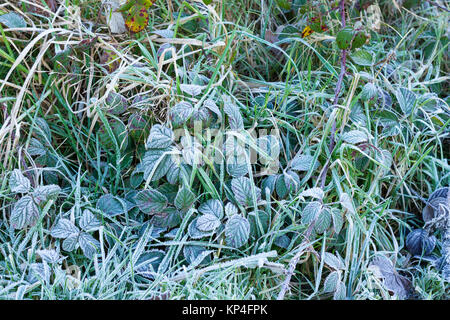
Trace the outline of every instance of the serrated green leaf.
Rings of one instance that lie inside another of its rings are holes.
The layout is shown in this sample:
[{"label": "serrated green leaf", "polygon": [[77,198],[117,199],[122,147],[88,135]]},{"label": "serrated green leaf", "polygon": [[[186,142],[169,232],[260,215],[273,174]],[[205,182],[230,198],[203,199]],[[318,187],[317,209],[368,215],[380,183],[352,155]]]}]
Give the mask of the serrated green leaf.
[{"label": "serrated green leaf", "polygon": [[398,101],[399,105],[401,109],[404,114],[409,115],[411,114],[417,99],[415,93],[405,88],[401,87],[396,92],[396,97]]},{"label": "serrated green leaf", "polygon": [[35,201],[38,205],[40,205],[49,201],[50,200],[56,200],[61,192],[61,188],[57,185],[46,185],[44,186],[39,186],[34,190],[32,194]]},{"label": "serrated green leaf", "polygon": [[74,234],[74,235],[69,236],[63,241],[62,245],[62,249],[68,252],[70,252],[78,248],[78,234]]},{"label": "serrated green leaf", "polygon": [[314,229],[317,234],[321,234],[328,230],[331,225],[332,219],[331,215],[328,209],[323,209],[318,215],[316,221],[314,228]]},{"label": "serrated green leaf", "polygon": [[264,195],[266,193],[265,189],[267,189],[269,190],[269,194],[272,194],[275,189],[276,185],[276,182],[278,178],[278,175],[269,175],[271,176],[267,176],[263,181],[261,187],[262,185],[262,191]]},{"label": "serrated green leaf", "polygon": [[324,191],[320,188],[318,187],[315,187],[302,191],[300,195],[303,197],[311,197],[322,200],[324,196]]},{"label": "serrated green leaf", "polygon": [[220,221],[215,215],[211,214],[205,214],[198,217],[196,227],[201,231],[206,232],[213,231],[219,227],[221,223]]},{"label": "serrated green leaf", "polygon": [[215,215],[218,219],[222,219],[224,215],[224,210],[222,202],[216,199],[210,199],[200,205],[198,209],[200,213],[205,214],[210,214]]},{"label": "serrated green leaf", "polygon": [[172,155],[167,153],[172,149],[149,149],[145,154],[142,161],[142,165],[144,169],[144,179],[147,180],[152,173],[151,181],[155,181],[160,179],[166,175],[168,171],[171,167],[173,162],[172,159]]},{"label": "serrated green leaf", "polygon": [[5,14],[0,15],[0,23],[4,24],[7,28],[23,28],[27,27],[27,23],[26,22],[21,15],[18,14],[14,12],[10,12]]},{"label": "serrated green leaf", "polygon": [[151,128],[149,137],[148,138],[146,144],[146,148],[151,149],[160,149],[169,147],[173,142],[174,136],[173,132],[171,129],[161,125],[157,124]]},{"label": "serrated green leaf", "polygon": [[350,212],[354,214],[355,214],[355,209],[354,209],[352,201],[350,197],[347,193],[342,193],[340,196],[340,202],[342,206]]},{"label": "serrated green leaf", "polygon": [[347,143],[354,144],[356,144],[369,141],[369,137],[367,133],[363,131],[357,130],[352,130],[348,132],[347,132],[342,135],[342,139]]},{"label": "serrated green leaf", "polygon": [[366,84],[365,84],[362,90],[361,95],[361,99],[365,101],[374,100],[377,98],[378,89],[376,85],[371,82],[370,82]]},{"label": "serrated green leaf", "polygon": [[79,244],[84,254],[87,258],[92,259],[94,255],[94,254],[98,252],[100,248],[100,242],[94,238],[89,234],[84,232],[83,232],[79,235],[78,240]]},{"label": "serrated green leaf", "polygon": [[188,232],[189,236],[193,239],[200,239],[211,235],[214,234],[214,231],[204,232],[197,228],[197,225],[198,217],[191,221],[191,222],[188,227]]},{"label": "serrated green leaf", "polygon": [[235,248],[239,248],[246,244],[249,238],[250,232],[250,226],[249,221],[245,218],[239,215],[234,215],[230,217],[225,226],[225,235],[227,244]]},{"label": "serrated green leaf", "polygon": [[373,57],[371,53],[366,50],[362,49],[360,49],[350,54],[350,58],[357,64],[363,66],[371,66],[373,63]]},{"label": "serrated green leaf", "polygon": [[179,210],[186,211],[191,207],[195,200],[195,194],[191,191],[185,186],[183,186],[178,192],[175,198],[175,205]]},{"label": "serrated green leaf", "polygon": [[316,220],[318,215],[319,215],[322,210],[322,205],[321,203],[317,201],[313,201],[313,202],[308,203],[303,210],[301,216],[301,220],[303,224],[309,224]]},{"label": "serrated green leaf", "polygon": [[193,105],[188,102],[184,101],[178,103],[170,110],[169,115],[173,125],[175,126],[179,126],[183,125],[187,121],[194,111]]},{"label": "serrated green leaf", "polygon": [[340,211],[341,210],[331,209],[331,215],[333,223],[333,226],[336,233],[339,233],[341,230],[344,222],[343,217]]},{"label": "serrated green leaf", "polygon": [[86,209],[84,211],[83,209],[83,214],[79,222],[79,226],[85,231],[93,231],[98,229],[101,225],[100,221],[98,220],[90,210]]},{"label": "serrated green leaf", "polygon": [[[201,264],[213,251],[211,250],[207,250],[203,247],[199,246],[187,245],[183,247],[183,254],[187,262],[189,263],[191,267],[195,267]],[[206,259],[208,260],[204,262],[206,262],[211,259]]]},{"label": "serrated green leaf", "polygon": [[34,223],[35,223],[39,216],[39,210],[37,206],[33,200],[31,196],[26,195],[19,199],[14,206],[10,218],[10,222],[11,226],[15,229],[21,229]]},{"label": "serrated green leaf", "polygon": [[18,169],[14,169],[11,174],[9,180],[9,185],[11,192],[18,193],[26,193],[30,190],[31,186],[30,180],[24,176],[20,170]]},{"label": "serrated green leaf", "polygon": [[51,236],[55,238],[61,238],[59,239],[67,238],[73,236],[78,236],[79,230],[70,220],[63,218],[61,218],[56,225],[54,225],[50,231]]},{"label": "serrated green leaf", "polygon": [[316,167],[319,165],[316,163],[314,163],[314,157],[309,155],[298,155],[292,160],[291,164],[291,168],[294,170],[301,171],[309,171],[309,170],[312,166]]},{"label": "serrated green leaf", "polygon": [[339,271],[332,271],[327,277],[324,282],[324,286],[323,290],[325,293],[330,292],[335,292],[337,288],[337,286],[340,281],[340,275]]},{"label": "serrated green leaf", "polygon": [[225,214],[228,217],[230,217],[238,213],[238,209],[235,205],[230,202],[226,204],[224,208]]},{"label": "serrated green leaf", "polygon": [[346,297],[346,288],[345,284],[341,281],[338,281],[336,287],[335,294],[334,292],[333,299],[336,300],[344,300]]},{"label": "serrated green leaf", "polygon": [[101,196],[98,201],[96,206],[98,210],[102,211],[106,216],[113,217],[118,215],[123,214],[127,211],[127,207],[125,202],[120,198],[112,195],[111,194],[108,194]]},{"label": "serrated green leaf", "polygon": [[32,139],[31,137],[30,143],[27,149],[28,153],[32,156],[44,156],[47,152],[47,150],[41,142],[37,139],[33,137]]},{"label": "serrated green leaf", "polygon": [[167,197],[158,191],[153,189],[144,190],[139,192],[134,198],[137,205],[141,211],[147,214],[154,214],[160,212],[165,209],[168,203]]},{"label": "serrated green leaf", "polygon": [[230,98],[226,97],[223,109],[225,114],[228,116],[229,123],[232,130],[239,130],[244,128],[242,116],[238,107],[233,103],[232,103]]},{"label": "serrated green leaf", "polygon": [[[253,195],[250,178],[244,177],[240,177],[238,178],[233,178],[231,183],[231,187],[233,192],[236,199],[241,205],[246,206],[251,206],[253,203]],[[257,201],[259,201],[261,197],[261,190],[255,186],[255,196]]]},{"label": "serrated green leaf", "polygon": [[120,94],[114,92],[110,92],[106,98],[105,101],[106,106],[108,107],[108,111],[112,114],[119,115],[123,113],[127,110],[128,106],[128,103],[125,97]]},{"label": "serrated green leaf", "polygon": [[345,269],[345,265],[340,257],[338,257],[328,252],[324,252],[323,258],[325,263],[326,264],[332,268],[336,270],[341,270]]}]

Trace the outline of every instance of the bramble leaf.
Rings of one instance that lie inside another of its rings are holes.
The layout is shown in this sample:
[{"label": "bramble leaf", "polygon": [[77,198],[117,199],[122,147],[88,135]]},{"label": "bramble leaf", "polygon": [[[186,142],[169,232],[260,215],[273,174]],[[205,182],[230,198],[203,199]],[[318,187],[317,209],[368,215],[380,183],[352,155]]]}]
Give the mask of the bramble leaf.
[{"label": "bramble leaf", "polygon": [[17,193],[26,193],[30,190],[31,186],[29,179],[25,177],[19,169],[14,169],[11,174],[11,175],[9,179],[9,185],[12,192]]},{"label": "bramble leaf", "polygon": [[10,224],[16,229],[21,229],[29,225],[31,225],[36,221],[39,216],[39,210],[37,206],[33,200],[31,196],[26,195],[18,200],[15,205],[11,213],[10,220]]},{"label": "bramble leaf", "polygon": [[154,214],[161,211],[166,208],[168,202],[167,197],[158,191],[153,189],[144,190],[139,192],[134,198],[139,209],[143,212],[147,214]]},{"label": "bramble leaf", "polygon": [[248,241],[250,233],[250,226],[249,221],[245,218],[239,215],[233,215],[227,222],[225,228],[225,232],[226,240],[227,244],[235,248],[238,248],[244,245]]},{"label": "bramble leaf", "polygon": [[132,7],[127,15],[125,22],[126,27],[133,33],[138,33],[145,29],[147,26],[149,22],[149,15],[147,10],[144,6],[140,5],[136,5]]}]

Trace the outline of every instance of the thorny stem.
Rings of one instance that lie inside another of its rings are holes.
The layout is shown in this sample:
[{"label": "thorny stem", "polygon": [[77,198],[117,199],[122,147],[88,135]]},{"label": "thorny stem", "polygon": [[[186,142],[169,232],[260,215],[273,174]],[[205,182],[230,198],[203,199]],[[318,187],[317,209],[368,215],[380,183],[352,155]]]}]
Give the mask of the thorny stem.
[{"label": "thorny stem", "polygon": [[[340,73],[337,84],[335,90],[335,94],[333,102],[333,106],[336,106],[342,86],[343,79],[346,73],[346,63],[347,55],[348,51],[344,49],[341,52],[341,64]],[[331,140],[329,145],[329,149],[330,157],[334,150],[336,141],[335,142],[336,126],[337,126],[336,121],[336,117],[333,121],[331,133]],[[341,0],[339,4],[339,8],[341,17],[341,23],[343,29],[346,25],[345,9],[344,6],[345,0]],[[322,190],[325,186],[326,178],[329,167],[330,162],[327,162],[323,171],[320,177],[321,185]]]},{"label": "thorny stem", "polygon": [[[277,298],[277,300],[283,300],[286,293],[289,287],[290,282],[301,256],[305,250],[299,250],[295,256],[290,261],[288,269],[286,273],[286,277],[282,285],[281,289]],[[346,66],[347,50],[342,50],[341,57],[341,68],[340,73],[336,87],[335,91],[335,95],[333,103],[333,107],[337,104],[342,85],[343,79],[346,72]],[[342,28],[346,27],[345,4],[345,0],[340,0],[339,7]],[[329,147],[330,155],[333,151],[335,146],[336,120],[335,118],[332,126],[331,139]],[[300,244],[302,245],[308,242],[313,229],[315,224],[313,221],[308,228],[305,235],[305,240]],[[321,186],[323,190],[329,165],[327,162],[326,166],[322,172],[321,181]]]}]

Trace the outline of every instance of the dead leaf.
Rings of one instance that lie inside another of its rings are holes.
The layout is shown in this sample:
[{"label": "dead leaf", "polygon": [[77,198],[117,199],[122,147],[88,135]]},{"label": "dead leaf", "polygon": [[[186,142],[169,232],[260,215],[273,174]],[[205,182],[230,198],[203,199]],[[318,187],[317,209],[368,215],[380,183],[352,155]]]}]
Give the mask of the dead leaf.
[{"label": "dead leaf", "polygon": [[384,286],[390,291],[397,295],[401,299],[408,299],[411,295],[413,290],[412,285],[410,280],[405,277],[400,275],[395,269],[391,261],[385,255],[379,255],[373,259],[369,267],[375,274],[379,278],[383,279]]}]

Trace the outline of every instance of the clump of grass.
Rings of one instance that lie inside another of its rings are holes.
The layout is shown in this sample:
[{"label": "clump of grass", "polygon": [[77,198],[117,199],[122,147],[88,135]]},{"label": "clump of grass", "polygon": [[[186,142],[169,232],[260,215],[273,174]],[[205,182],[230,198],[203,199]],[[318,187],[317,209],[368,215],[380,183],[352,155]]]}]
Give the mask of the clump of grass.
[{"label": "clump of grass", "polygon": [[[360,50],[338,49],[334,37],[344,24],[353,25],[360,19],[369,31],[367,12],[354,13],[349,6],[334,10],[326,0],[310,4],[326,7],[323,18],[329,30],[301,38],[302,29],[308,25],[311,11],[301,11],[301,1],[293,1],[290,9],[281,8],[276,1],[246,1],[215,1],[207,6],[200,1],[156,1],[150,9],[149,25],[140,34],[110,34],[100,1],[57,1],[56,11],[35,0],[6,2],[0,6],[1,13],[13,13],[25,21],[26,28],[12,28],[0,23],[0,183],[0,297],[8,299],[392,299],[403,298],[374,272],[372,261],[379,255],[389,258],[397,272],[410,286],[409,298],[448,299],[448,284],[436,266],[408,255],[403,239],[410,230],[424,226],[420,216],[429,195],[436,189],[449,186],[448,11],[427,2],[410,9],[393,7],[392,1],[379,1],[383,14],[379,31],[370,30],[370,40]],[[220,147],[204,133],[214,128],[213,138],[230,135],[258,154],[255,163],[246,158],[235,167],[229,166]],[[24,214],[28,224],[21,229],[15,226],[20,202],[31,198]],[[170,162],[168,154],[176,154],[186,162],[182,165]],[[214,162],[204,151],[209,149],[220,161]],[[32,4],[43,8],[40,14],[29,9]],[[178,142],[173,136],[181,132],[185,139]],[[268,174],[261,174],[264,167],[276,168]],[[195,120],[200,120],[202,129],[197,131]],[[209,211],[204,206],[216,201]],[[439,244],[432,254],[439,255]]]}]

